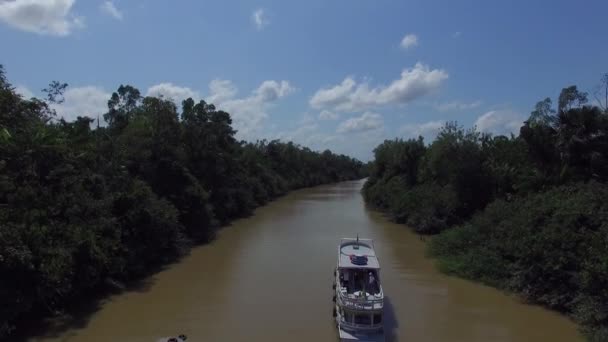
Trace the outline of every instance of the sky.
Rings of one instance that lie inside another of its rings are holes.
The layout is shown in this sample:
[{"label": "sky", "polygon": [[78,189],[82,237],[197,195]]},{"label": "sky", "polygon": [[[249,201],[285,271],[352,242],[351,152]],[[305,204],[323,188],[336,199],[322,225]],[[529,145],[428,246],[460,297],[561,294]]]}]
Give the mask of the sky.
[{"label": "sky", "polygon": [[328,148],[366,161],[373,158],[373,148],[386,139],[423,137],[429,143],[447,120],[495,134],[517,133],[537,101],[549,96],[555,101],[562,88],[573,84],[592,96],[602,74],[608,72],[608,32],[607,28],[608,0],[518,0],[504,1],[408,0],[394,1],[372,0],[245,1],[169,0],[0,0],[0,58],[9,80],[23,96],[42,96],[41,90],[53,80],[69,83],[64,103],[54,108],[67,120],[104,113],[111,93],[122,84],[135,85],[144,95],[168,97],[178,104],[187,97],[212,103],[231,114],[240,140],[273,139],[290,140],[318,151]]}]

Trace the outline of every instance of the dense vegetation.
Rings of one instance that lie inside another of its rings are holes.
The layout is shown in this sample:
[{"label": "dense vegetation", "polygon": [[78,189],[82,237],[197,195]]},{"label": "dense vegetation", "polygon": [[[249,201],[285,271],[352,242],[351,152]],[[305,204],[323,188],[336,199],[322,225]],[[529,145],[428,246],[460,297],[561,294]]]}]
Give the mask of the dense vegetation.
[{"label": "dense vegetation", "polygon": [[326,151],[319,153],[293,144],[276,141],[249,143],[236,141],[229,114],[203,101],[184,100],[180,113],[173,102],[158,98],[142,97],[136,88],[121,85],[108,101],[107,126],[101,127],[91,119],[80,116],[74,123],[57,120],[51,104],[62,101],[62,93],[67,85],[53,82],[47,90],[48,100],[24,99],[15,93],[0,65],[0,339],[7,337],[20,322],[56,313],[71,301],[100,290],[139,278],[186,253],[192,244],[211,240],[217,228],[232,219],[250,214],[253,209],[292,189],[362,177],[362,162]]},{"label": "dense vegetation", "polygon": [[[548,98],[538,103],[528,120],[524,122],[519,135],[510,137],[481,134],[474,129],[465,130],[454,123],[447,123],[429,146],[421,139],[386,141],[377,147],[370,177],[364,188],[364,195],[367,202],[389,213],[398,222],[405,223],[422,234],[440,234],[431,240],[430,253],[439,258],[440,266],[444,271],[521,294],[525,299],[572,315],[584,328],[591,340],[608,341],[608,113],[605,106],[587,106],[587,95],[573,86],[562,90],[556,111]],[[608,85],[608,75],[604,84]]]}]

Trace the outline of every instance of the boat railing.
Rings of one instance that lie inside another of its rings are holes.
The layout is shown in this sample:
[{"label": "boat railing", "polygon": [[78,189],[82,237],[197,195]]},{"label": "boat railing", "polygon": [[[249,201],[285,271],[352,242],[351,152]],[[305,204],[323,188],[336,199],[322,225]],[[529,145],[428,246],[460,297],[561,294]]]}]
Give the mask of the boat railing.
[{"label": "boat railing", "polygon": [[338,296],[339,304],[345,307],[358,310],[378,310],[383,308],[383,299],[382,292],[380,292],[380,298],[371,299],[367,298],[357,298],[349,297],[348,294],[338,291],[339,295]]},{"label": "boat railing", "polygon": [[340,246],[343,246],[347,244],[352,244],[353,242],[357,242],[367,246],[373,249],[374,249],[374,243],[373,239],[368,239],[350,238],[342,238],[340,242]]},{"label": "boat railing", "polygon": [[346,320],[341,320],[340,323],[341,328],[344,328],[348,330],[367,331],[375,331],[383,328],[383,324],[382,323],[372,324],[373,325],[367,324],[353,323],[345,321]]}]

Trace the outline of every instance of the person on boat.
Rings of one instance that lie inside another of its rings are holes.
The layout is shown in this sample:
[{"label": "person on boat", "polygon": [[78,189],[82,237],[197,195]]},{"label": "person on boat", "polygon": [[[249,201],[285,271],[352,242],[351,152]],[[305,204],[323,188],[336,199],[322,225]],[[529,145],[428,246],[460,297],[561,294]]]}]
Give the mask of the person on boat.
[{"label": "person on boat", "polygon": [[348,270],[344,270],[340,275],[340,286],[346,289],[347,293],[350,293],[352,289],[350,288],[349,279],[349,274]]},{"label": "person on boat", "polygon": [[368,275],[368,281],[369,289],[370,293],[374,294],[377,292],[376,289],[376,282],[374,274],[370,271]]},{"label": "person on boat", "polygon": [[183,334],[180,334],[177,338],[175,337],[171,337],[166,340],[168,342],[185,342],[187,340],[187,336]]}]

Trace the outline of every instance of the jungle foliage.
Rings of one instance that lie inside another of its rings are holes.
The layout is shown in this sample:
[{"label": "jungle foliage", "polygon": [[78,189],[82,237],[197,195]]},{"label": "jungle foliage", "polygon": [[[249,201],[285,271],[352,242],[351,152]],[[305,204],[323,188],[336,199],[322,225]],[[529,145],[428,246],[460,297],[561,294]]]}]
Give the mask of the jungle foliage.
[{"label": "jungle foliage", "polygon": [[475,128],[466,130],[454,122],[448,123],[442,128],[434,141],[427,146],[422,138],[405,140],[399,139],[385,141],[374,150],[375,156],[363,193],[368,203],[388,213],[398,222],[406,224],[421,234],[440,234],[431,239],[430,248],[431,255],[438,257],[440,266],[444,271],[520,294],[525,299],[572,315],[583,327],[591,340],[608,341],[608,121],[606,105],[587,106],[587,94],[579,91],[575,85],[562,89],[556,111],[549,98],[539,102],[527,121],[523,123],[518,136],[494,136],[478,132]]},{"label": "jungle foliage", "polygon": [[235,218],[251,214],[254,209],[291,190],[325,183],[363,178],[363,164],[355,159],[328,151],[316,152],[290,142],[272,141],[244,142],[236,139],[230,115],[203,101],[185,100],[179,109],[171,100],[144,96],[134,87],[122,84],[109,100],[107,113],[103,116],[107,126],[84,116],[71,123],[57,118],[52,104],[62,102],[62,93],[68,85],[54,82],[46,89],[47,99],[25,99],[16,94],[0,65],[0,339],[8,337],[22,321],[29,321],[58,313],[69,303],[114,286],[138,279],[185,254],[193,244],[211,241],[220,226]]}]

